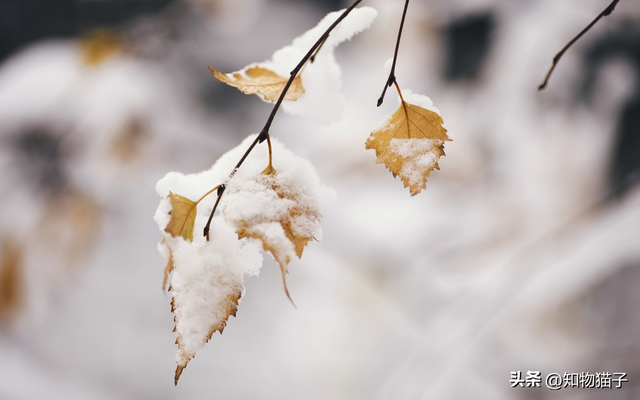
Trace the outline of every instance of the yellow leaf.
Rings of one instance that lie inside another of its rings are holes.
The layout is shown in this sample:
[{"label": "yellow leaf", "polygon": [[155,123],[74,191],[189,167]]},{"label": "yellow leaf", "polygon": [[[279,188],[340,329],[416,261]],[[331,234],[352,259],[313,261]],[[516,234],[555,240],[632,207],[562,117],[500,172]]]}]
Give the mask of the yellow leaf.
[{"label": "yellow leaf", "polygon": [[174,264],[173,255],[170,249],[169,250],[169,256],[164,272],[163,282],[162,287],[164,291],[167,286],[169,275],[172,273],[174,269]]},{"label": "yellow leaf", "polygon": [[95,246],[100,226],[102,222],[102,213],[101,206],[91,197],[79,191],[71,190],[57,196],[49,201],[47,205],[47,211],[39,222],[37,231],[38,239],[45,243],[52,252],[63,257],[66,265],[70,266],[80,261],[89,254],[90,250]]},{"label": "yellow leaf", "polygon": [[0,257],[0,322],[8,322],[14,317],[19,308],[22,298],[23,286],[22,277],[20,271],[22,267],[22,249],[17,243],[10,239],[5,238],[2,242]]},{"label": "yellow leaf", "polygon": [[172,293],[171,308],[174,315],[175,326],[173,331],[177,333],[176,343],[178,347],[177,364],[174,379],[176,386],[183,371],[199,349],[207,343],[215,332],[223,333],[230,316],[236,316],[238,304],[244,288],[241,277],[230,275],[228,270],[218,271],[218,265],[205,265],[207,274],[197,273],[189,277],[189,272],[180,275],[180,271],[177,272],[179,277],[176,282],[176,275],[169,289]]},{"label": "yellow leaf", "polygon": [[118,53],[121,52],[124,46],[124,41],[118,34],[112,31],[100,29],[90,33],[81,39],[81,46],[84,62],[87,66],[97,66]]},{"label": "yellow leaf", "polygon": [[[239,300],[241,297],[242,291],[240,288],[237,292],[227,294],[224,300],[218,306],[223,308],[223,312],[219,316],[216,323],[210,326],[205,342],[209,341],[215,332],[219,332],[222,334],[230,316],[236,316]],[[183,354],[183,361],[178,363],[174,377],[174,384],[177,385],[181,374],[195,354]],[[185,349],[185,345],[183,342],[182,336],[178,334],[176,342],[181,353],[188,353]],[[172,311],[175,315],[176,311],[175,294],[171,302]],[[177,317],[174,317],[174,322],[178,323]]]},{"label": "yellow leaf", "polygon": [[407,102],[401,99],[401,106],[383,126],[371,134],[366,143],[366,149],[375,149],[377,158],[376,163],[383,163],[392,173],[394,177],[399,176],[403,182],[405,187],[409,187],[412,195],[416,194],[426,187],[426,180],[433,169],[439,169],[438,161],[439,157],[444,155],[444,141],[450,140],[446,133],[446,129],[442,126],[443,120],[437,113]]},{"label": "yellow leaf", "polygon": [[194,225],[197,213],[197,203],[190,200],[182,196],[171,193],[169,193],[169,197],[172,209],[170,212],[171,218],[165,229],[165,231],[174,237],[181,236],[190,242],[193,242],[193,235]]},{"label": "yellow leaf", "polygon": [[291,259],[291,255],[294,254],[301,258],[304,248],[313,238],[305,229],[299,229],[299,225],[311,221],[319,221],[321,217],[317,211],[306,205],[300,198],[300,194],[294,188],[278,184],[277,173],[273,170],[268,174],[263,174],[257,179],[267,188],[274,191],[278,198],[290,205],[287,212],[279,216],[275,216],[271,213],[267,212],[250,220],[234,221],[239,238],[249,237],[261,240],[264,250],[271,253],[280,266],[285,293],[291,299],[286,282],[287,266]]},{"label": "yellow leaf", "polygon": [[[259,93],[263,95],[265,100],[273,102],[277,101],[290,77],[282,77],[270,70],[259,66],[254,66],[243,72],[239,71],[230,74],[226,74],[209,67],[210,72],[220,81],[236,88],[246,94],[252,94]],[[299,75],[293,81],[284,99],[290,101],[295,101],[305,92]]]}]

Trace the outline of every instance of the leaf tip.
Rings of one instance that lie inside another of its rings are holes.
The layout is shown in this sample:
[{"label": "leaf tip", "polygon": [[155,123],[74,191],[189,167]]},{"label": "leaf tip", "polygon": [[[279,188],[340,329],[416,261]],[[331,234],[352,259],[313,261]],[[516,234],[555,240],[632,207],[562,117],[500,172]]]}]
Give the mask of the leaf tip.
[{"label": "leaf tip", "polygon": [[174,385],[177,386],[179,379],[185,367],[185,365],[178,365],[175,372],[174,381]]}]

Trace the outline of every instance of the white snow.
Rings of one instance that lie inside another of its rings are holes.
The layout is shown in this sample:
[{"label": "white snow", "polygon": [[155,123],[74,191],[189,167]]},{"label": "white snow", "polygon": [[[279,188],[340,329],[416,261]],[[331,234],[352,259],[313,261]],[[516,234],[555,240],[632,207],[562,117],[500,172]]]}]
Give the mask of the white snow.
[{"label": "white snow", "polygon": [[228,307],[228,296],[244,295],[243,277],[245,273],[256,274],[262,263],[262,258],[255,244],[245,240],[239,241],[234,231],[219,216],[212,220],[210,235],[211,240],[200,246],[192,244],[181,238],[167,238],[172,253],[175,266],[171,282],[171,291],[173,296],[176,331],[180,345],[176,359],[177,363],[183,365],[191,359],[199,349],[204,346],[211,332],[211,327],[221,324],[227,319]]},{"label": "white snow", "polygon": [[424,95],[418,94],[409,89],[402,89],[402,96],[405,102],[421,107],[434,112],[441,115],[439,110],[433,106],[433,101],[428,97]]},{"label": "white snow", "polygon": [[411,185],[421,185],[424,181],[424,177],[428,170],[433,169],[438,160],[436,154],[432,151],[443,144],[443,140],[421,139],[399,139],[393,138],[389,144],[388,151],[396,154],[403,159],[403,164],[399,175],[408,178]]},{"label": "white snow", "polygon": [[[297,215],[290,227],[296,236],[322,238],[320,226],[321,206],[326,200],[335,196],[334,192],[322,185],[314,168],[308,161],[296,156],[275,139],[271,139],[273,150],[273,164],[277,172],[270,175],[261,174],[268,162],[267,144],[258,145],[229,181],[229,175],[246,150],[257,136],[251,134],[239,145],[222,156],[211,169],[195,174],[187,175],[171,172],[158,182],[156,189],[162,199],[154,217],[163,236],[158,248],[165,261],[172,255],[175,266],[171,281],[179,349],[176,359],[181,366],[187,363],[206,342],[212,328],[226,318],[228,296],[244,292],[244,275],[257,275],[263,262],[256,239],[238,239],[237,230],[249,227],[248,233],[258,236],[272,247],[278,249],[276,255],[280,263],[288,263],[296,255],[294,245],[287,237],[279,220],[289,215]],[[174,238],[164,230],[169,221],[170,202],[168,198],[169,193],[175,193],[195,201],[223,181],[228,184],[220,203],[219,215],[213,218],[210,230],[210,241],[206,240],[202,233],[216,197],[215,191],[199,202],[194,228],[194,242],[189,242],[180,237]]]},{"label": "white snow", "polygon": [[[317,123],[329,124],[338,120],[342,117],[346,102],[340,93],[342,87],[341,70],[335,58],[333,51],[341,43],[350,39],[370,26],[377,15],[377,11],[369,7],[361,7],[353,10],[331,33],[315,58],[314,62],[306,65],[301,73],[302,82],[305,92],[296,102],[284,101],[283,108],[286,112],[297,115],[307,115]],[[256,64],[274,71],[280,76],[287,77],[293,69],[332,23],[342,14],[344,10],[328,13],[316,26],[294,40],[292,44],[277,51],[273,54],[271,60]]]}]

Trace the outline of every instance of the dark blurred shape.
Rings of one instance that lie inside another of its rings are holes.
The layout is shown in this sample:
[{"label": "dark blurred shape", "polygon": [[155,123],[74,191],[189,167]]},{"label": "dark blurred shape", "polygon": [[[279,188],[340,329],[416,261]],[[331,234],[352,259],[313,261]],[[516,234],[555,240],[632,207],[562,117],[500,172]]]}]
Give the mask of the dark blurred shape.
[{"label": "dark blurred shape", "polygon": [[480,14],[468,15],[450,22],[443,30],[443,34],[446,46],[446,54],[444,76],[448,81],[464,80],[471,81],[477,79],[482,71],[482,67],[488,55],[492,45],[496,22],[492,13],[487,12]]},{"label": "dark blurred shape", "polygon": [[156,11],[168,3],[175,0],[0,0],[0,61],[4,60],[14,52],[33,42],[47,38],[69,38],[91,30],[103,27],[116,27],[136,17]]},{"label": "dark blurred shape", "polygon": [[70,37],[77,33],[76,0],[0,0],[0,62],[24,45],[47,37]]},{"label": "dark blurred shape", "polygon": [[638,180],[640,176],[640,30],[639,21],[627,20],[617,26],[612,26],[607,33],[590,45],[584,54],[584,60],[586,67],[584,78],[579,94],[582,101],[589,103],[594,95],[594,89],[597,78],[605,64],[614,59],[621,59],[629,61],[636,72],[636,86],[634,95],[623,106],[619,117],[615,142],[610,167],[610,185],[614,194],[618,196],[623,195],[633,182]]},{"label": "dark blurred shape", "polygon": [[[345,0],[302,0],[304,1],[298,0],[289,0],[289,2],[302,3],[306,2],[307,3],[311,3],[322,11],[327,13],[332,11],[336,11],[343,8],[347,6]],[[353,2],[352,1],[348,1],[349,5]]]},{"label": "dark blurred shape", "polygon": [[25,130],[18,135],[15,142],[19,166],[19,170],[25,174],[25,178],[40,191],[48,195],[55,195],[65,190],[68,182],[65,175],[64,166],[65,160],[68,156],[62,149],[60,136],[55,133],[50,131],[45,128],[36,127]]},{"label": "dark blurred shape", "polygon": [[134,18],[144,15],[153,13],[159,10],[167,4],[177,0],[104,0],[100,1],[92,0],[75,0],[78,5],[78,22],[79,28],[83,31],[95,29],[99,27],[113,27],[125,23]]},{"label": "dark blurred shape", "polygon": [[610,167],[611,182],[610,183],[615,194],[619,196],[624,194],[631,184],[637,182],[640,178],[640,91],[636,91],[636,96],[627,102],[622,109],[618,123],[616,135],[616,141]]}]

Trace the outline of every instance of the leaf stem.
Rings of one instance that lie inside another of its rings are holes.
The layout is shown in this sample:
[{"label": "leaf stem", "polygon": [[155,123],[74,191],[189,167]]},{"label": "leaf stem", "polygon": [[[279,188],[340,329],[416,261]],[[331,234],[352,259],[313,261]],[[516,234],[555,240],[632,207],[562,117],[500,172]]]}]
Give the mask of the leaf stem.
[{"label": "leaf stem", "polygon": [[552,74],[557,64],[566,51],[576,42],[598,22],[602,18],[611,14],[614,10],[620,0],[613,0],[595,19],[562,48],[562,50],[555,55],[553,59],[552,65],[549,70],[542,84],[539,84],[538,91],[545,89]]},{"label": "leaf stem", "polygon": [[200,203],[203,199],[213,192],[213,191],[218,190],[218,188],[222,185],[218,185],[206,193],[200,198],[195,202],[196,205]]},{"label": "leaf stem", "polygon": [[272,159],[272,146],[269,134],[267,137],[268,151],[269,161],[268,168],[269,170],[273,170]]},{"label": "leaf stem", "polygon": [[377,102],[378,107],[383,103],[386,92],[388,88],[394,84],[396,79],[395,75],[395,71],[401,38],[402,33],[405,21],[410,0],[406,0],[405,3],[400,25],[397,38],[392,65],[389,76],[386,82],[381,95]]},{"label": "leaf stem", "polygon": [[[254,140],[230,174],[226,182],[228,183],[233,177],[237,171],[257,144],[268,140],[270,145],[269,130],[278,111],[283,101],[285,96],[296,77],[307,62],[314,56],[316,52],[328,38],[331,31],[351,13],[362,0],[355,0],[353,4],[345,10],[321,36],[290,73],[290,77],[282,91],[259,135]],[[215,203],[203,232],[209,241],[209,234],[210,224],[221,198],[226,188],[226,184],[222,184],[218,189],[218,197]]]}]

